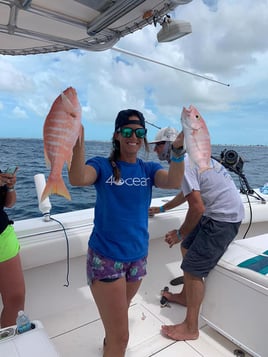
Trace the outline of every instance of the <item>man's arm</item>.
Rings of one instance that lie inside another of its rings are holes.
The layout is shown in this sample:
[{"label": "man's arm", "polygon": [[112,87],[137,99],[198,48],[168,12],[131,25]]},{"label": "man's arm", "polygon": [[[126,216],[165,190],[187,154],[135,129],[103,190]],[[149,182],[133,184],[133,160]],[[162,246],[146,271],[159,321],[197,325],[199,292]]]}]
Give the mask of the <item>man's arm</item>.
[{"label": "man's arm", "polygon": [[172,147],[171,159],[168,172],[165,170],[158,170],[155,176],[155,185],[160,188],[171,188],[175,189],[180,188],[184,173],[184,155],[185,151],[183,148],[183,142],[184,136],[182,131],[177,137],[175,141],[173,142]]},{"label": "man's arm", "polygon": [[165,204],[160,207],[150,207],[149,210],[149,215],[157,214],[158,213],[162,213],[175,207],[180,205],[186,201],[186,199],[183,194],[182,192],[179,192],[173,199],[165,203]]},{"label": "man's arm", "polygon": [[165,237],[165,241],[169,244],[169,247],[171,247],[175,244],[179,243],[182,240],[195,228],[202,216],[205,210],[205,207],[200,194],[200,191],[193,191],[185,197],[188,203],[189,207],[187,211],[185,219],[183,223],[179,229],[175,229],[167,233]]},{"label": "man's arm", "polygon": [[200,191],[195,191],[193,190],[190,194],[186,196],[186,199],[188,203],[189,207],[184,221],[179,230],[180,234],[182,238],[186,237],[196,226],[201,218],[205,210],[205,207],[203,201],[201,197]]}]

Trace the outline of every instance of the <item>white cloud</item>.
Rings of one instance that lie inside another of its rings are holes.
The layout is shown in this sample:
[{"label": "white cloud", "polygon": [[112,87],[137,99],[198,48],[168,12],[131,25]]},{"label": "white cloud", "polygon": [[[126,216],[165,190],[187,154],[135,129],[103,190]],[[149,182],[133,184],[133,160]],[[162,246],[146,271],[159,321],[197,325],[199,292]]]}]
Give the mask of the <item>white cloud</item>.
[{"label": "white cloud", "polygon": [[[183,106],[195,105],[212,127],[213,142],[221,143],[222,137],[221,125],[227,130],[235,125],[238,129],[252,124],[252,112],[261,122],[267,110],[267,79],[268,42],[266,38],[266,29],[268,21],[268,0],[229,0],[207,1],[195,0],[187,5],[179,6],[171,16],[191,22],[193,33],[174,42],[158,44],[155,37],[159,27],[150,26],[130,36],[124,38],[116,45],[121,48],[188,71],[209,77],[224,83],[230,83],[230,87],[211,82],[200,78],[111,50],[102,52],[71,51],[46,55],[13,57],[0,56],[0,100],[4,105],[12,122],[13,108],[17,108],[40,127],[41,134],[44,120],[54,100],[67,86],[76,87],[83,110],[83,121],[89,139],[92,128],[99,139],[111,140],[114,118],[120,109],[132,107],[143,111],[148,121],[160,126],[177,125],[180,129],[180,114]],[[252,140],[247,130],[243,130],[238,139],[246,143]],[[268,143],[264,133],[262,137],[258,136],[259,143]],[[149,134],[154,137],[156,130],[152,129]],[[98,126],[102,127],[98,134]]]},{"label": "white cloud", "polygon": [[27,112],[26,114],[25,110],[22,109],[17,106],[13,109],[13,113],[16,118],[27,118]]},{"label": "white cloud", "polygon": [[30,78],[29,78],[22,72],[16,68],[16,63],[15,61],[15,65],[9,62],[9,58],[6,58],[2,56],[0,56],[0,66],[1,70],[0,83],[1,91],[12,92],[12,93],[17,92],[22,92],[26,88],[31,88],[31,83]]}]

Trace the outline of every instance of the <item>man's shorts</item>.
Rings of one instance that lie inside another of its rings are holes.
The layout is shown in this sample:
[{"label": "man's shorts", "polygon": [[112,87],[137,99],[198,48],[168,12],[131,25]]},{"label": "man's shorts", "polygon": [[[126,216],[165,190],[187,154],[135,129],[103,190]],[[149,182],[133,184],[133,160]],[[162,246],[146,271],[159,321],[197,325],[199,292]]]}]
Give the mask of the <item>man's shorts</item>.
[{"label": "man's shorts", "polygon": [[133,282],[141,280],[146,274],[147,256],[137,261],[133,262],[125,262],[115,261],[105,257],[97,253],[90,248],[88,248],[87,261],[87,276],[88,284],[91,285],[95,279],[104,282],[112,282],[122,277],[125,277],[127,282]]},{"label": "man's shorts", "polygon": [[208,217],[202,217],[195,229],[182,241],[181,246],[188,251],[187,252],[181,265],[182,270],[198,277],[206,277],[211,270],[215,267],[217,263],[237,234],[241,223],[221,222],[214,220]]},{"label": "man's shorts", "polygon": [[19,242],[15,233],[14,229],[12,225],[8,225],[6,229],[0,234],[0,263],[8,260],[16,256],[18,253],[20,249]]}]

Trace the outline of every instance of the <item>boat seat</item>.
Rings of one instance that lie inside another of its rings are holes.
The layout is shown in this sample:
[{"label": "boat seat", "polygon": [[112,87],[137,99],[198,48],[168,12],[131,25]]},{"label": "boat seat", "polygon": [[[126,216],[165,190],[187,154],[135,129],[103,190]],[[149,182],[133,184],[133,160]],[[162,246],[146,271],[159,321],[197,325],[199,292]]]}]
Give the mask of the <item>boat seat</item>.
[{"label": "boat seat", "polygon": [[219,262],[218,265],[231,271],[235,272],[240,275],[247,278],[252,281],[261,285],[268,288],[268,234],[261,235],[243,240],[236,240],[232,242],[228,249]]}]

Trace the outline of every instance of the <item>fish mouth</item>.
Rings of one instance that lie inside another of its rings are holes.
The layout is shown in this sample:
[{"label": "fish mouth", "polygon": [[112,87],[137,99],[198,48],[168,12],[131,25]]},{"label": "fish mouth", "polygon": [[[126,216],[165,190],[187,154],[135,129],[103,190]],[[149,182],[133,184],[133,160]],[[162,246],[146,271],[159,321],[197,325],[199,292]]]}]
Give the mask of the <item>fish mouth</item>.
[{"label": "fish mouth", "polygon": [[189,116],[191,112],[192,111],[184,107],[182,113],[183,116]]}]

